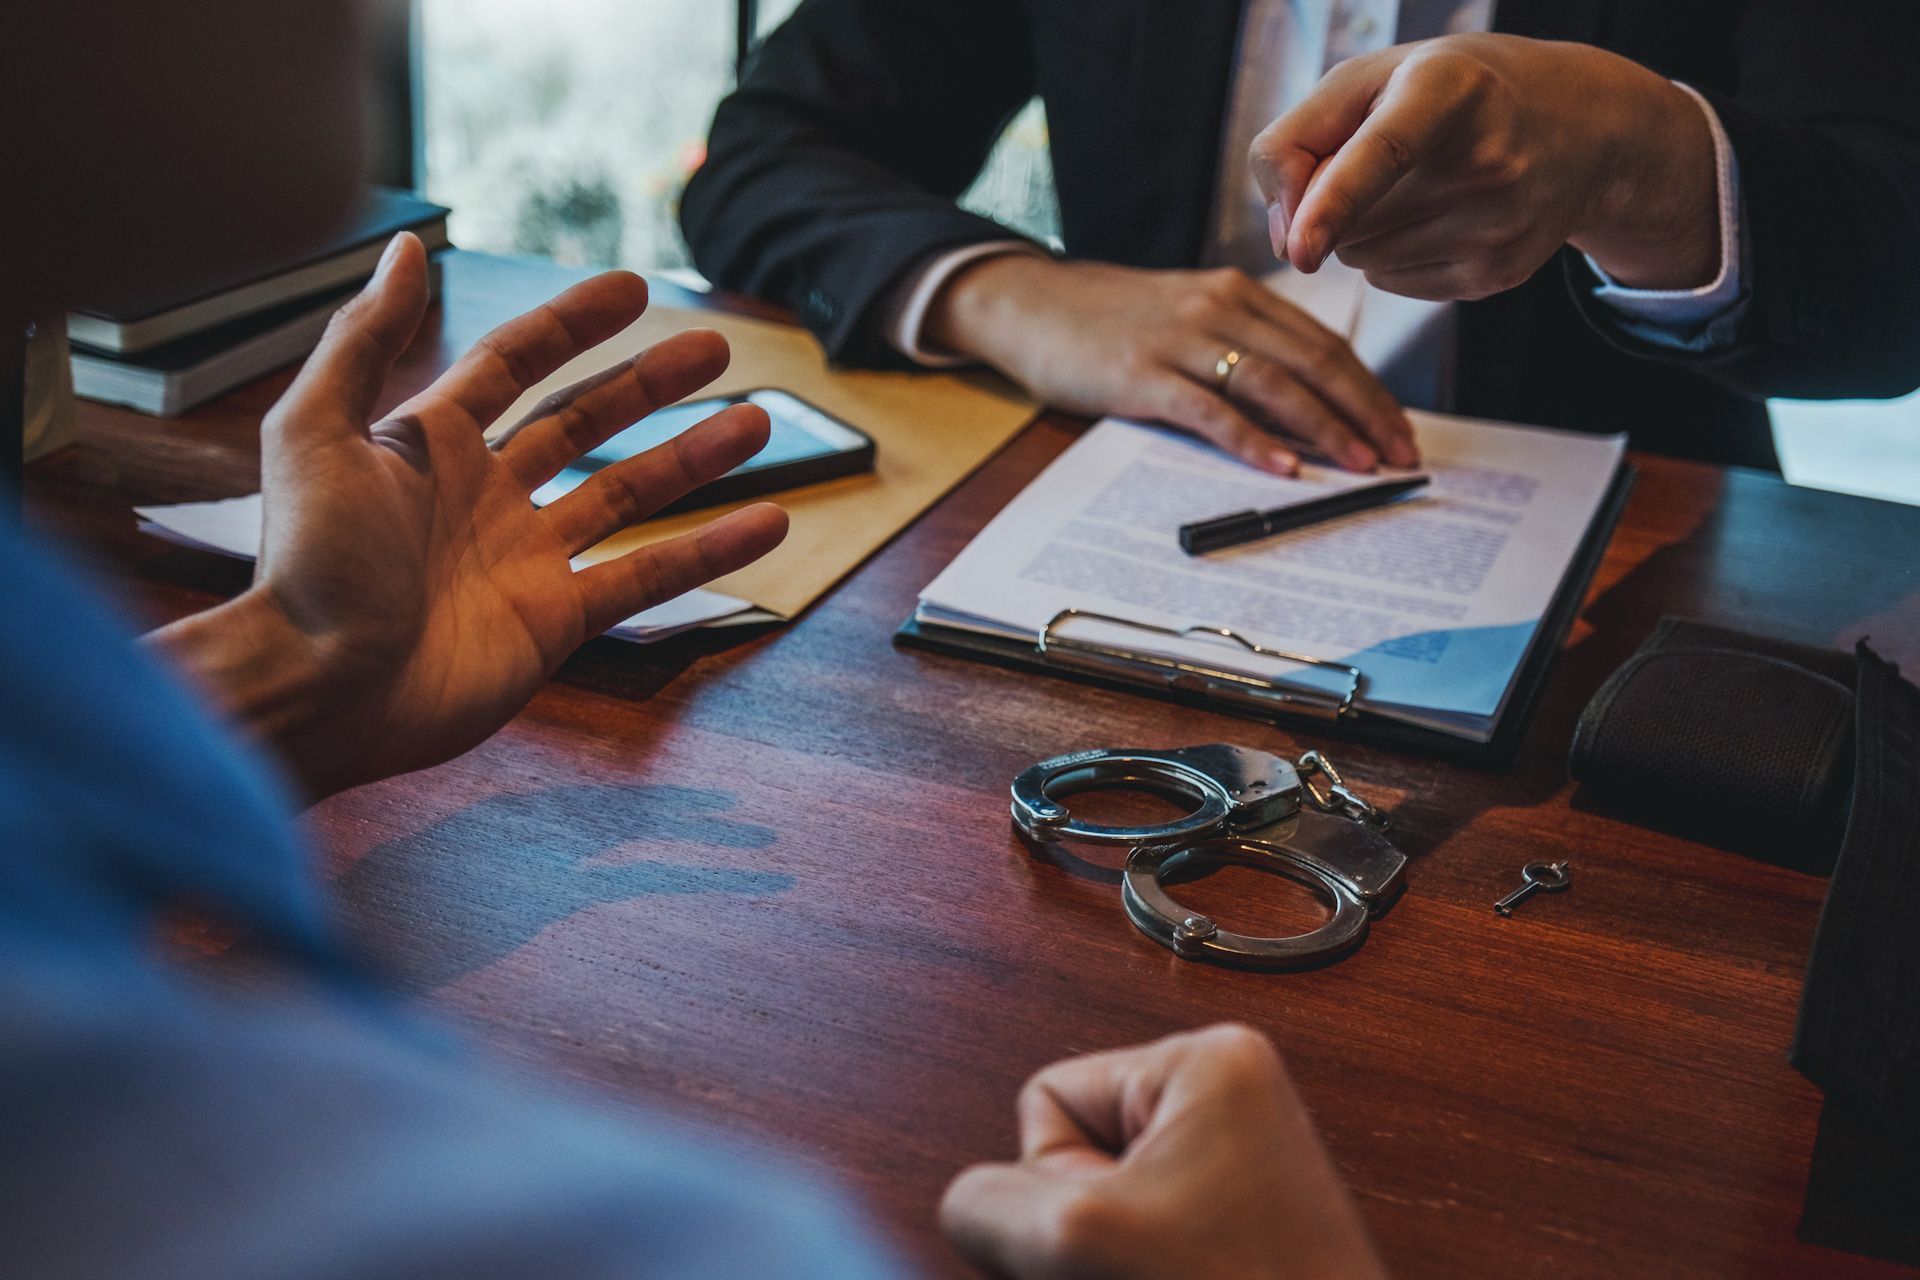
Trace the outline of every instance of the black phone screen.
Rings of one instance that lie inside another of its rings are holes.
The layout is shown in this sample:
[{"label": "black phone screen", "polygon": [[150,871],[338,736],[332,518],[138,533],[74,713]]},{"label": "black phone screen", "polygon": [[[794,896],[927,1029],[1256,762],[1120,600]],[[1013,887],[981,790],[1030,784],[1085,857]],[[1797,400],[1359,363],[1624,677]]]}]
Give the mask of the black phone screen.
[{"label": "black phone screen", "polygon": [[663,443],[732,404],[754,403],[767,411],[771,423],[769,444],[740,467],[664,509],[668,511],[732,500],[871,469],[874,445],[866,435],[786,392],[768,389],[733,396],[691,401],[663,408],[579,457],[533,494],[535,505],[545,506],[559,499],[606,466],[630,458]]}]

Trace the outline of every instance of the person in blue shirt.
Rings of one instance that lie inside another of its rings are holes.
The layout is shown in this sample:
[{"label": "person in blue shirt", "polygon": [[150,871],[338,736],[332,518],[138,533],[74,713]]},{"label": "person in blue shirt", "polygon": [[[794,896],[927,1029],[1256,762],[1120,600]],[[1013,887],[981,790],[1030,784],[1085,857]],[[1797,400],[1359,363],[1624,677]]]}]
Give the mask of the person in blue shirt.
[{"label": "person in blue shirt", "polygon": [[[423,393],[376,420],[375,398],[428,307],[424,250],[401,235],[262,427],[265,530],[254,584],[235,599],[136,639],[64,556],[9,517],[0,527],[0,1093],[0,1274],[14,1276],[892,1277],[902,1267],[838,1197],[769,1156],[724,1155],[687,1124],[546,1091],[493,1066],[371,982],[326,924],[321,889],[290,821],[298,804],[464,752],[512,716],[577,644],[631,613],[754,560],[781,541],[785,515],[756,505],[609,564],[574,572],[570,555],[754,453],[769,429],[760,409],[734,407],[537,511],[527,495],[580,452],[714,378],[728,358],[717,334],[685,332],[544,404],[496,451],[479,434],[527,386],[633,321],[645,306],[644,283],[618,271],[587,281],[494,332]],[[248,0],[179,0],[170,6],[70,0],[10,11],[2,76],[45,109],[0,124],[0,166],[35,180],[0,202],[0,333],[74,297],[145,284],[317,232],[356,188],[360,13],[344,0],[267,7]],[[964,1254],[1012,1277],[1378,1275],[1366,1234],[1269,1042],[1246,1028],[1216,1027],[1048,1067],[1020,1096],[1021,1155],[962,1173],[943,1204],[944,1225]],[[186,906],[244,927],[271,963],[244,984],[189,967],[157,940],[159,921]]]}]

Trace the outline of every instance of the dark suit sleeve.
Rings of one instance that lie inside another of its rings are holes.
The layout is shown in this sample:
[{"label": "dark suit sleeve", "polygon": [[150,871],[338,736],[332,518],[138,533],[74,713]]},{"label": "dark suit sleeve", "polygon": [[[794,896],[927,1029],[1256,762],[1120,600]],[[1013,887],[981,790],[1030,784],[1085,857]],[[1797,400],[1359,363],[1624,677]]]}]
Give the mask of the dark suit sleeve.
[{"label": "dark suit sleeve", "polygon": [[1802,0],[1758,0],[1748,5],[1735,34],[1735,84],[1719,89],[1696,83],[1717,112],[1737,156],[1745,210],[1744,245],[1749,305],[1730,343],[1696,355],[1632,339],[1591,294],[1591,277],[1570,271],[1576,304],[1602,334],[1633,355],[1685,364],[1747,397],[1872,398],[1899,396],[1920,386],[1920,80],[1911,63],[1920,47],[1920,11],[1911,0],[1851,0],[1839,4]]},{"label": "dark suit sleeve", "polygon": [[718,106],[706,161],[688,185],[681,209],[682,225],[698,268],[717,284],[783,304],[797,313],[839,362],[874,364],[900,363],[878,333],[883,302],[915,265],[937,251],[1015,234],[953,203],[977,174],[1004,124],[1035,92],[1029,33],[1018,0],[806,0],[755,54],[738,89]]}]

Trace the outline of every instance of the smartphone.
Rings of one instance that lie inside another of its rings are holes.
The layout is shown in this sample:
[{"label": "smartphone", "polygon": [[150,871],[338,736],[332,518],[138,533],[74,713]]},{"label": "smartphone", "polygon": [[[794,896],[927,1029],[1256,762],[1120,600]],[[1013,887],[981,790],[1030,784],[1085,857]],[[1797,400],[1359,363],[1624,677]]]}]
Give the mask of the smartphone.
[{"label": "smartphone", "polygon": [[875,443],[862,432],[787,392],[764,388],[730,397],[707,398],[664,407],[578,458],[533,494],[534,505],[547,506],[583,483],[601,468],[634,456],[664,442],[727,407],[739,403],[752,403],[764,409],[771,419],[770,441],[759,453],[728,474],[697,488],[654,514],[664,514],[715,505],[874,469]]}]

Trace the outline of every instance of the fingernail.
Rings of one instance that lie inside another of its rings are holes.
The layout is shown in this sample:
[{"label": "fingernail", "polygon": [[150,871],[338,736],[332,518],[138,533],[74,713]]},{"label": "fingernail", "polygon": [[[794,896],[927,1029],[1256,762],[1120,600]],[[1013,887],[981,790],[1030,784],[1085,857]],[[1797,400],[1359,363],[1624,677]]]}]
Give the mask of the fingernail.
[{"label": "fingernail", "polygon": [[1308,232],[1303,239],[1303,254],[1296,264],[1306,271],[1311,272],[1315,270],[1321,265],[1324,255],[1323,243],[1324,233],[1316,228]]},{"label": "fingernail", "polygon": [[1283,263],[1287,260],[1287,245],[1289,229],[1289,221],[1282,203],[1273,203],[1268,208],[1268,223],[1272,248],[1276,258]]},{"label": "fingernail", "polygon": [[1389,466],[1403,467],[1414,465],[1417,455],[1413,445],[1409,438],[1395,434],[1388,433],[1383,435],[1380,450],[1383,459]]},{"label": "fingernail", "polygon": [[1273,447],[1266,451],[1266,468],[1280,475],[1291,477],[1298,474],[1300,463],[1299,456],[1283,448]]},{"label": "fingernail", "polygon": [[383,281],[397,259],[401,243],[401,236],[396,234],[389,242],[374,272],[373,281],[377,283]]},{"label": "fingernail", "polygon": [[1369,447],[1357,444],[1344,452],[1343,461],[1348,470],[1363,472],[1372,472],[1378,467],[1379,456]]}]

